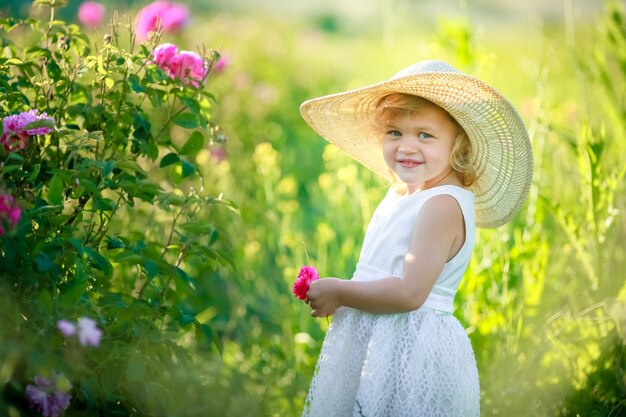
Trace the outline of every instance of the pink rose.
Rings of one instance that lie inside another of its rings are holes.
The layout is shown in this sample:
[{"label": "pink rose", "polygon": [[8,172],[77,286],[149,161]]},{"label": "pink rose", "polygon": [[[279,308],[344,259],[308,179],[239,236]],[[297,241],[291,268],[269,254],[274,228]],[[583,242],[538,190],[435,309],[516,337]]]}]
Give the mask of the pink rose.
[{"label": "pink rose", "polygon": [[3,133],[0,139],[0,143],[4,148],[6,152],[22,149],[26,147],[27,141],[29,136],[46,134],[52,132],[55,124],[54,119],[50,117],[44,112],[38,116],[38,110],[32,110],[9,116],[3,118],[2,124],[3,126]]},{"label": "pink rose", "polygon": [[160,19],[163,33],[178,32],[186,23],[189,16],[189,10],[187,6],[179,3],[161,0],[157,0],[140,10],[136,25],[136,31],[137,39],[141,41],[146,40],[150,31],[154,31],[157,27],[157,23]]},{"label": "pink rose", "polygon": [[200,55],[194,52],[182,50],[175,58],[172,66],[170,67],[174,73],[175,77],[179,78],[185,85],[192,85],[197,88],[206,75],[207,69],[207,65]]},{"label": "pink rose", "polygon": [[184,50],[179,52],[177,46],[167,43],[158,46],[152,53],[152,57],[155,63],[171,77],[180,79],[183,84],[188,85],[192,85],[197,88],[206,76],[208,68],[207,64],[200,55],[194,52]]},{"label": "pink rose", "polygon": [[0,196],[0,236],[4,235],[6,231],[5,227],[12,228],[17,225],[18,222],[21,217],[21,209],[15,204],[13,196],[5,194]]},{"label": "pink rose", "polygon": [[106,9],[104,5],[98,2],[89,0],[81,4],[78,10],[78,19],[84,26],[89,27],[96,27],[100,25],[102,21],[105,14]]},{"label": "pink rose", "polygon": [[309,289],[310,283],[315,280],[320,279],[317,271],[315,267],[309,266],[305,266],[300,269],[297,278],[293,285],[293,293],[298,299],[302,300],[306,300],[306,295]]},{"label": "pink rose", "polygon": [[178,49],[175,45],[168,43],[157,46],[152,53],[152,57],[157,65],[166,72],[167,72],[169,76],[173,78],[174,74],[170,68],[174,63],[174,59],[178,53]]}]

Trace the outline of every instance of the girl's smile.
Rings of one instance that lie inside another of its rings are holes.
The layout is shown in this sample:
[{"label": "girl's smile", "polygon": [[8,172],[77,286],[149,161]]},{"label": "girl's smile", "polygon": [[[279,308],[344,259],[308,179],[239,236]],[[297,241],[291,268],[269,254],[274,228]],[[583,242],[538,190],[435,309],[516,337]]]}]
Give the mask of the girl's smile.
[{"label": "girl's smile", "polygon": [[407,187],[408,193],[429,188],[446,183],[461,185],[451,166],[450,157],[455,140],[458,134],[458,128],[446,111],[431,103],[426,103],[417,112],[394,117],[385,124],[383,134],[383,155],[387,165]]}]

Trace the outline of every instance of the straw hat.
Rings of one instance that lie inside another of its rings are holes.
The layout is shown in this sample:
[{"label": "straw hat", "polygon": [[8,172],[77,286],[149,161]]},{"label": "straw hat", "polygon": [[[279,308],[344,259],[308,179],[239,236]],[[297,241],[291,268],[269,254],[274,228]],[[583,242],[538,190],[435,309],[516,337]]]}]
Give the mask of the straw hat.
[{"label": "straw hat", "polygon": [[462,73],[447,63],[439,61],[423,61],[401,70],[389,80],[361,88],[308,100],[301,105],[300,111],[306,122],[325,139],[334,144],[369,169],[390,181],[395,181],[384,160],[379,138],[376,134],[369,118],[378,100],[383,96],[394,93],[404,93],[422,97],[445,109],[465,130],[472,145],[472,160],[478,177],[475,183],[467,188],[475,194],[476,224],[480,227],[497,227],[509,221],[518,211],[526,198],[532,178],[533,164],[530,140],[523,122],[509,101],[491,86],[475,78]]}]

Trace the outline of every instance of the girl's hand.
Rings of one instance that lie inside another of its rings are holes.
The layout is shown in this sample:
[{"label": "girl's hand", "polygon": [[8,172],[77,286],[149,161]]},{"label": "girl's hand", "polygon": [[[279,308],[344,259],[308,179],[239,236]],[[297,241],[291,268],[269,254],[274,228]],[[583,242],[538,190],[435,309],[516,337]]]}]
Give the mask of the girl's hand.
[{"label": "girl's hand", "polygon": [[342,280],[335,278],[326,278],[316,280],[311,283],[308,291],[306,300],[312,310],[311,315],[315,317],[327,317],[334,314],[336,309],[341,306],[339,299],[339,285],[341,285]]}]

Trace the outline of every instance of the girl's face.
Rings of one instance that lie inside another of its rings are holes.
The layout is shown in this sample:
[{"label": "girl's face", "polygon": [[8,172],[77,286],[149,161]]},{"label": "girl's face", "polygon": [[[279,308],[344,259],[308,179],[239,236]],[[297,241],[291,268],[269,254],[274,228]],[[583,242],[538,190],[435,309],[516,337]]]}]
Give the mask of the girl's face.
[{"label": "girl's face", "polygon": [[453,145],[458,133],[457,125],[450,118],[446,111],[431,103],[426,104],[413,114],[393,116],[383,127],[383,156],[388,167],[395,172],[399,179],[406,184],[408,193],[426,189],[439,185],[445,184],[462,185],[451,166],[450,159]]}]

